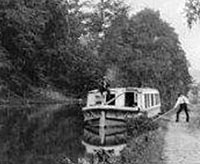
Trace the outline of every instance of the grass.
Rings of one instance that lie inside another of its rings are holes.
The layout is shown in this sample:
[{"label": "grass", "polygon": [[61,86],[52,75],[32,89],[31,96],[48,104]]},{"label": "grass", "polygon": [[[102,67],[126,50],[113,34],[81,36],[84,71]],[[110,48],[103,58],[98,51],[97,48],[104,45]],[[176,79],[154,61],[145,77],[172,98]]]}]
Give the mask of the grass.
[{"label": "grass", "polygon": [[120,161],[117,163],[132,164],[162,164],[163,162],[161,157],[162,157],[163,148],[164,140],[164,133],[158,129],[156,130],[150,131],[144,134],[143,134],[136,138],[133,138],[128,141],[128,145],[122,153]]},{"label": "grass", "polygon": [[164,145],[164,138],[166,130],[158,125],[162,125],[163,127],[162,122],[156,123],[154,123],[150,120],[145,121],[145,125],[144,123],[144,119],[146,118],[141,118],[141,119],[134,121],[136,120],[129,120],[128,125],[128,134],[129,134],[128,138],[127,147],[122,151],[121,156],[111,160],[113,164],[161,164],[165,162],[162,160],[162,156]]},{"label": "grass", "polygon": [[[200,128],[200,112],[199,108],[200,110],[200,105],[195,105],[195,108],[190,110],[189,112],[190,118],[189,127],[190,131],[192,131],[199,130]],[[185,113],[183,112],[180,114],[185,115]]]},{"label": "grass", "polygon": [[[141,118],[127,120],[127,134],[128,132],[127,141],[127,147],[122,151],[120,156],[110,156],[105,160],[97,164],[164,164],[164,162],[162,158],[163,154],[164,144],[164,137],[167,129],[166,122],[160,121],[158,123],[154,122],[153,123],[151,119],[148,119],[144,117],[139,117]],[[88,163],[92,164],[92,162]],[[84,163],[80,163],[78,164],[82,164]]]}]

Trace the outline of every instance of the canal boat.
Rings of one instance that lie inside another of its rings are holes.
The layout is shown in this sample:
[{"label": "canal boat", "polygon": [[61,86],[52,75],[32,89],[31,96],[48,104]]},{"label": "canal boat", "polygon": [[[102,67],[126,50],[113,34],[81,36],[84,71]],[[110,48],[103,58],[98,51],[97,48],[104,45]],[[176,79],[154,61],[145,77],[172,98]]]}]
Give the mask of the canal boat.
[{"label": "canal boat", "polygon": [[144,88],[129,87],[125,88],[111,88],[110,90],[110,94],[106,93],[106,92],[102,94],[97,90],[93,90],[88,92],[86,106],[82,108],[83,113],[85,122],[89,122],[93,124],[94,126],[94,122],[97,122],[100,126],[104,126],[110,122],[115,122],[124,121],[128,118],[137,117],[141,115],[144,115],[148,117],[153,117],[159,114],[161,105],[159,92],[157,89],[151,88]]},{"label": "canal boat", "polygon": [[127,132],[125,127],[119,127],[115,128],[111,127],[95,127],[87,126],[89,127],[84,127],[84,133],[82,143],[85,147],[88,154],[96,154],[104,152],[107,154],[113,155],[115,156],[119,156],[121,151],[126,147],[127,143]]}]

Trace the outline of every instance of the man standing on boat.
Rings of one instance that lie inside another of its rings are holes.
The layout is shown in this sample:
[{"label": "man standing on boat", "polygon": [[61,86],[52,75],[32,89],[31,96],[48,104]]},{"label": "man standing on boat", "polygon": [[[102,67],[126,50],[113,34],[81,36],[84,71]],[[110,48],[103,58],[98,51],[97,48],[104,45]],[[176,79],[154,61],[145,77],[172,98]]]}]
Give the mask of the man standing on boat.
[{"label": "man standing on boat", "polygon": [[110,90],[109,89],[110,85],[107,77],[105,75],[101,81],[100,80],[99,86],[99,90],[102,96],[104,92],[107,92],[108,96],[110,95]]},{"label": "man standing on boat", "polygon": [[182,113],[180,112],[184,110],[186,115],[186,122],[189,122],[189,118],[188,107],[187,107],[189,103],[190,105],[188,98],[182,94],[180,92],[178,95],[178,98],[176,103],[173,109],[176,109],[179,105],[179,108],[176,114],[176,122],[180,121],[179,120],[179,114]]}]

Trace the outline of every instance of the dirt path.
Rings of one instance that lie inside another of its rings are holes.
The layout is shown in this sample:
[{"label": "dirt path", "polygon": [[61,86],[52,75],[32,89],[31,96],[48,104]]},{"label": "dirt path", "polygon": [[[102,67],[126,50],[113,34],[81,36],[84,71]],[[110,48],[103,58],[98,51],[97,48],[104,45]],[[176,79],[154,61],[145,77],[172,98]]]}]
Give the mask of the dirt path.
[{"label": "dirt path", "polygon": [[188,123],[185,122],[185,112],[181,113],[180,117],[180,121],[177,123],[173,120],[175,120],[175,114],[170,117],[170,120],[168,124],[168,129],[165,136],[165,143],[164,147],[163,160],[164,160],[166,164],[200,164],[200,127],[199,129],[200,111],[199,113],[200,108],[196,107],[191,113],[190,111],[191,121]]}]

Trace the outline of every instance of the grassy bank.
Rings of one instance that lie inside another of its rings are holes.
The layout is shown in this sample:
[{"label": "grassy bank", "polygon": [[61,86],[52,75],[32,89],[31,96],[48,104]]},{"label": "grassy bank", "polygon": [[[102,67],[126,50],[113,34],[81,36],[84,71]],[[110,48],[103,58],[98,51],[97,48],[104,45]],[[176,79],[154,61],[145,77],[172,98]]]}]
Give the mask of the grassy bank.
[{"label": "grassy bank", "polygon": [[113,164],[162,164],[164,163],[162,159],[162,155],[164,146],[164,138],[166,130],[166,125],[162,122],[156,123],[152,123],[149,121],[146,125],[142,124],[138,125],[139,124],[136,125],[132,122],[134,125],[134,127],[137,126],[134,130],[129,127],[130,128],[128,133],[129,133],[128,139],[127,146],[122,152],[120,157],[116,157],[111,160]]},{"label": "grassy bank", "polygon": [[191,110],[189,111],[190,119],[189,128],[191,131],[194,130],[200,129],[200,109],[199,111],[200,107],[200,104],[199,104],[197,105],[196,105],[192,108],[188,108]]},{"label": "grassy bank", "polygon": [[129,140],[127,145],[128,145],[122,153],[122,155],[119,162],[117,163],[132,164],[162,164],[162,156],[164,141],[164,132],[159,130],[150,131],[147,133],[143,134],[136,138],[133,138]]}]

